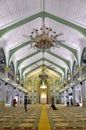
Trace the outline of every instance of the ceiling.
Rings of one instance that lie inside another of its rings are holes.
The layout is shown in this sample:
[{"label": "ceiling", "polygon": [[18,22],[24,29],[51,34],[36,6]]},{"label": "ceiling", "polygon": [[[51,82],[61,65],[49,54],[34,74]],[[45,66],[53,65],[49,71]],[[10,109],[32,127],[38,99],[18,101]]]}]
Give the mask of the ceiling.
[{"label": "ceiling", "polygon": [[[25,83],[27,77],[28,78],[29,78],[33,76],[37,76],[42,70],[43,60],[46,67],[45,72],[53,76],[62,81],[67,78],[67,75],[68,69],[72,75],[73,67],[74,62],[79,68],[81,65],[81,58],[83,51],[83,50],[86,46],[86,0],[44,0],[46,1],[40,0],[0,0],[0,47],[3,48],[5,54],[6,62],[6,66],[9,66],[13,61],[14,66],[15,74],[20,73],[20,78],[24,80]],[[64,40],[66,41],[60,43],[59,48],[55,47],[54,49],[52,48],[44,53],[44,58],[42,52],[37,50],[38,49],[31,48],[31,41],[29,37],[24,37],[24,35],[30,36],[31,33],[34,28],[41,28],[42,24],[43,14],[45,18],[45,22],[46,26],[50,27],[54,30],[55,30],[57,34],[62,33],[64,34],[60,36],[59,35],[58,40]],[[54,70],[49,67],[50,65],[54,67]],[[43,8],[43,3],[44,5],[44,11]]]}]

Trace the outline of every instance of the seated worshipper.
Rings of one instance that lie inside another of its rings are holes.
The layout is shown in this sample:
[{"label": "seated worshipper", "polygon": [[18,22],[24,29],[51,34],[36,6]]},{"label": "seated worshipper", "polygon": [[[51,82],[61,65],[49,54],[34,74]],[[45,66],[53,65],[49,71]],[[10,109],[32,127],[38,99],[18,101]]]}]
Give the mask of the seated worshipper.
[{"label": "seated worshipper", "polygon": [[53,103],[51,104],[53,105],[51,105],[49,110],[57,110],[57,109]]},{"label": "seated worshipper", "polygon": [[76,107],[80,106],[79,103],[76,103],[75,107],[76,105]]}]

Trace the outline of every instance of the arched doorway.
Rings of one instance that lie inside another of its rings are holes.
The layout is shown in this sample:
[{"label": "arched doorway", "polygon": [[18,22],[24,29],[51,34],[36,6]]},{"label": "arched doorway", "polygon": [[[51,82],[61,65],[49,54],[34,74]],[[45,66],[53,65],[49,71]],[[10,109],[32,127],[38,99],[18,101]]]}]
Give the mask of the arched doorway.
[{"label": "arched doorway", "polygon": [[42,92],[40,96],[40,103],[42,104],[46,104],[47,102],[47,96],[46,92]]}]

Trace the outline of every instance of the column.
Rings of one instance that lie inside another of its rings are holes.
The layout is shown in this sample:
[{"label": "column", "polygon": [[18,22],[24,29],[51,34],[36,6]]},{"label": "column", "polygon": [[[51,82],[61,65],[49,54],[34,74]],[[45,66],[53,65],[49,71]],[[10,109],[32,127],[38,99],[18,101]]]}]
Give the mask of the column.
[{"label": "column", "polygon": [[64,102],[64,92],[61,92],[61,104],[65,103]]},{"label": "column", "polygon": [[5,86],[3,81],[0,81],[1,83],[1,94],[0,95],[2,99],[1,100],[1,106],[5,107],[6,94],[6,86]]},{"label": "column", "polygon": [[82,93],[82,106],[85,107],[86,107],[86,79],[84,82],[80,82]]},{"label": "column", "polygon": [[3,68],[5,69],[5,85],[7,85],[8,77],[8,73],[10,70],[11,69],[7,67]]},{"label": "column", "polygon": [[74,107],[76,103],[75,98],[75,87],[76,86],[72,87],[72,91],[73,97],[73,101]]}]

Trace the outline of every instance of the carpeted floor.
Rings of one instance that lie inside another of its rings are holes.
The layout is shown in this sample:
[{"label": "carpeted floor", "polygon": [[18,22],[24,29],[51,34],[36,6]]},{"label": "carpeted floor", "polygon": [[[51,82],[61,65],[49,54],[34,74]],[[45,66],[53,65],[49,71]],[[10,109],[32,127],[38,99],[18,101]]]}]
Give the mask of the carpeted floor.
[{"label": "carpeted floor", "polygon": [[86,130],[86,108],[78,107],[70,107],[62,106],[58,105],[58,110],[50,111],[49,112],[49,107],[51,106],[47,105],[47,112],[49,119],[50,125],[52,130],[65,130],[63,129],[72,130]]},{"label": "carpeted floor", "polygon": [[23,106],[18,107],[20,106],[14,108],[14,107],[3,108],[2,110],[0,107],[0,130],[9,130],[11,129],[16,130],[14,129],[19,130],[33,130],[31,129],[37,130],[38,128],[39,121],[42,107],[42,105],[28,105],[28,110],[29,111],[25,112]]},{"label": "carpeted floor", "polygon": [[49,109],[50,105],[32,104],[34,105],[28,105],[28,111],[26,112],[24,111],[23,104],[22,106],[18,106],[14,108],[15,107],[1,108],[0,106],[0,130],[86,130],[86,108],[78,107],[68,107],[60,105],[57,105],[58,109],[59,110],[49,111]]}]

